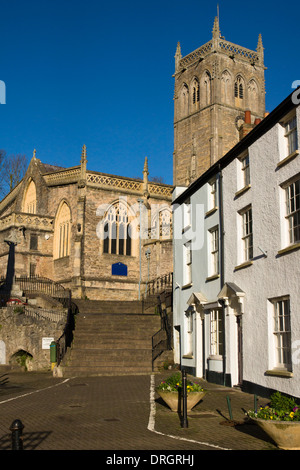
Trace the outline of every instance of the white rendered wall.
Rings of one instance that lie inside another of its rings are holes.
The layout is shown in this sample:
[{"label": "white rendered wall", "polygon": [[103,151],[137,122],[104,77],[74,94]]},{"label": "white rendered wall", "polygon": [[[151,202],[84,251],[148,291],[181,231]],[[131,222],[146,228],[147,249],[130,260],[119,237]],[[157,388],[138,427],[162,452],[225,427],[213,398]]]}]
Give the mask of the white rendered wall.
[{"label": "white rendered wall", "polygon": [[[243,379],[252,383],[294,395],[300,397],[300,367],[297,360],[293,363],[293,378],[264,375],[272,366],[272,360],[270,343],[273,339],[272,311],[268,299],[289,295],[291,316],[292,344],[296,345],[300,338],[299,286],[300,272],[300,253],[299,249],[279,256],[278,251],[286,247],[287,243],[284,233],[285,217],[284,190],[279,186],[300,172],[300,156],[296,156],[284,165],[278,167],[282,145],[282,127],[277,124],[249,148],[251,188],[236,198],[235,192],[239,190],[238,183],[239,162],[235,160],[223,170],[224,223],[225,233],[225,282],[233,282],[246,293],[243,318]],[[238,212],[249,204],[252,204],[253,230],[253,264],[237,271],[235,267],[241,263],[239,251],[240,237]],[[237,360],[234,350],[228,352],[228,365],[234,378],[236,376]],[[299,107],[297,111],[298,135],[298,142],[300,142]],[[267,252],[266,258],[260,248]],[[235,328],[232,322],[230,328]]]},{"label": "white rendered wall", "polygon": [[[178,331],[174,330],[174,361],[180,363],[180,350],[181,352],[181,365],[188,367],[195,368],[196,372],[196,376],[201,377],[204,375],[203,362],[203,355],[202,320],[199,312],[195,311],[192,316],[193,320],[193,326],[192,345],[193,354],[189,356],[185,354],[187,350],[187,340],[185,316],[185,312],[188,307],[188,301],[193,293],[200,293],[205,296],[209,302],[216,302],[218,294],[220,290],[220,277],[208,280],[210,273],[208,268],[210,247],[209,242],[209,231],[211,228],[219,225],[219,212],[217,206],[215,211],[207,214],[210,210],[209,201],[209,187],[207,183],[190,197],[191,211],[191,227],[184,230],[183,224],[182,211],[175,208],[173,218],[174,223],[173,238],[174,267],[173,272],[173,312],[174,326],[179,325],[181,333],[181,344],[179,344]],[[192,255],[192,269],[191,284],[184,287],[184,272],[183,245],[190,240],[194,241]],[[216,371],[219,372],[220,364],[217,363]],[[207,323],[210,318],[206,318]],[[205,343],[207,346],[207,337]]]}]

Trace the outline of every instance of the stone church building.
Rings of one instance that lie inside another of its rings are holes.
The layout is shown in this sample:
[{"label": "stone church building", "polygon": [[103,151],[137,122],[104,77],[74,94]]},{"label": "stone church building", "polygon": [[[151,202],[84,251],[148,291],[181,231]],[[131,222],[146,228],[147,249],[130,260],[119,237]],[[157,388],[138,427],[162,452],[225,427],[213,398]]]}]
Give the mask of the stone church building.
[{"label": "stone church building", "polygon": [[182,57],[180,44],[178,43],[175,58],[174,125],[173,186],[187,186],[195,180],[231,149],[253,126],[265,117],[265,102],[264,55],[261,34],[259,37],[256,51],[239,46],[226,40],[221,35],[217,16],[214,22],[211,40],[186,56]]},{"label": "stone church building", "polygon": [[148,163],[146,157],[140,179],[121,177],[87,170],[86,146],[83,146],[80,165],[69,168],[61,168],[42,163],[37,157],[35,151],[25,175],[22,180],[0,203],[0,275],[5,278],[8,266],[12,264],[8,257],[13,256],[13,268],[15,277],[30,276],[41,276],[53,280],[67,288],[71,288],[73,297],[94,300],[128,300],[141,299],[149,281],[172,272],[172,219],[170,206],[172,186],[148,181]]},{"label": "stone church building", "polygon": [[[132,300],[141,298],[149,282],[173,272],[172,229],[172,211],[171,206],[173,186],[149,181],[147,158],[141,171],[141,179],[127,178],[88,170],[85,145],[82,150],[80,165],[69,168],[60,168],[45,164],[37,158],[35,152],[23,179],[0,203],[0,276],[5,277],[9,259],[13,247],[13,267],[15,276],[43,276],[70,288],[75,298]],[[257,50],[253,51],[226,41],[221,35],[217,17],[214,23],[211,40],[183,58],[178,44],[175,56],[173,183],[175,188],[188,186],[225,154],[255,123],[264,118],[265,108],[264,56],[261,35],[258,40]]]}]

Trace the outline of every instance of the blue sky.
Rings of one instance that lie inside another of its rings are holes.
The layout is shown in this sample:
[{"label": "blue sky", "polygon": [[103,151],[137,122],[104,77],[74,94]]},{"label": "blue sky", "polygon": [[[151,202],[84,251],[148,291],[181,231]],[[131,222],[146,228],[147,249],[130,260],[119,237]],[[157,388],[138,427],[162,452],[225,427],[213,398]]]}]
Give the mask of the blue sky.
[{"label": "blue sky", "polygon": [[300,8],[299,2],[253,1],[244,4],[235,0],[210,2],[199,0],[185,3],[180,0],[141,1],[133,0],[0,0],[0,79],[6,83],[6,104],[0,106],[0,147],[10,154],[25,153],[30,160],[35,147],[42,162],[69,167],[79,164],[83,144],[87,145],[88,169],[130,177],[141,177],[145,156],[148,156],[150,176],[162,176],[166,183],[172,184],[174,58],[177,42],[181,43],[182,54],[186,55],[211,39],[214,19],[219,4],[221,34],[229,41],[251,49],[256,49],[258,36],[261,32],[265,49],[266,107],[271,112],[292,90],[292,82],[300,79],[299,55],[300,33],[298,22]]}]

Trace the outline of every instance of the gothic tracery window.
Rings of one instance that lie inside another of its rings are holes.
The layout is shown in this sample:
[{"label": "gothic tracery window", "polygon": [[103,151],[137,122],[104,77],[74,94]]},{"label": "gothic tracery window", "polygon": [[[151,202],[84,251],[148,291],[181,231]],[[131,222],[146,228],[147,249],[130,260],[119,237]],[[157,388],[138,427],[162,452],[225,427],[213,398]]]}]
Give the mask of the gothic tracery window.
[{"label": "gothic tracery window", "polygon": [[35,214],[36,212],[36,186],[33,180],[31,180],[28,185],[26,190],[24,199],[23,204],[22,211],[28,213]]},{"label": "gothic tracery window", "polygon": [[243,79],[240,75],[235,79],[234,90],[235,102],[236,106],[241,106],[243,102],[244,96],[244,83]]},{"label": "gothic tracery window", "polygon": [[64,201],[61,205],[58,211],[55,222],[54,241],[54,258],[57,259],[65,257],[70,255],[70,243],[71,221],[71,213],[68,204]]},{"label": "gothic tracery window", "polygon": [[203,97],[203,101],[202,106],[208,106],[211,102],[211,76],[209,72],[207,70],[204,74],[202,81],[203,81],[203,94],[202,92]]},{"label": "gothic tracery window", "polygon": [[252,112],[257,113],[258,111],[258,87],[256,81],[253,79],[249,81],[248,87],[249,107],[252,111]]},{"label": "gothic tracery window", "polygon": [[180,101],[179,106],[180,106],[179,110],[180,118],[186,117],[188,115],[189,111],[189,93],[188,86],[185,84],[184,84],[181,89],[180,96]]},{"label": "gothic tracery window", "polygon": [[119,202],[110,206],[105,215],[103,228],[104,232],[103,253],[123,255],[131,256],[132,250],[132,242],[130,232],[130,225],[128,215],[127,206]]},{"label": "gothic tracery window", "polygon": [[191,98],[192,100],[191,107],[193,111],[199,109],[200,93],[200,86],[198,81],[195,77],[192,83],[192,94]]},{"label": "gothic tracery window", "polygon": [[222,73],[221,82],[221,91],[223,102],[230,104],[230,93],[231,81],[231,77],[228,71],[226,70]]},{"label": "gothic tracery window", "polygon": [[169,208],[165,207],[160,209],[155,215],[152,221],[151,232],[151,238],[160,239],[168,239],[172,238],[172,214]]}]

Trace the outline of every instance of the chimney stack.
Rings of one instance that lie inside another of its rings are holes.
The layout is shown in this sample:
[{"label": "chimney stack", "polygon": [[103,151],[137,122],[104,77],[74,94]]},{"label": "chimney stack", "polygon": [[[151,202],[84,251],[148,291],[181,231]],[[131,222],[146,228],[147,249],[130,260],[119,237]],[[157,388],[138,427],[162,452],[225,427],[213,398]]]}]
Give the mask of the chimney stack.
[{"label": "chimney stack", "polygon": [[244,122],[241,127],[239,131],[240,136],[240,140],[241,140],[254,128],[254,124],[251,123],[251,111],[246,109],[244,117]]}]

